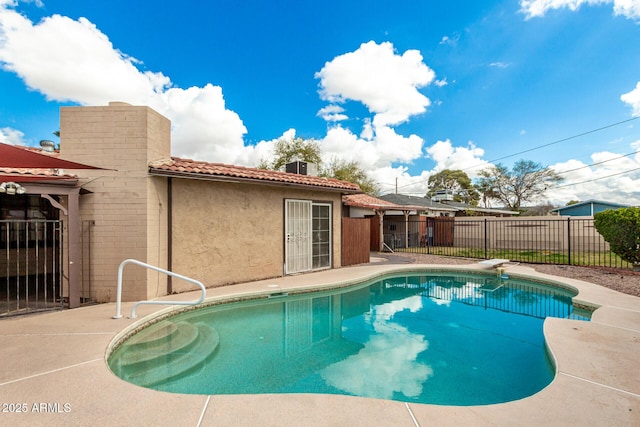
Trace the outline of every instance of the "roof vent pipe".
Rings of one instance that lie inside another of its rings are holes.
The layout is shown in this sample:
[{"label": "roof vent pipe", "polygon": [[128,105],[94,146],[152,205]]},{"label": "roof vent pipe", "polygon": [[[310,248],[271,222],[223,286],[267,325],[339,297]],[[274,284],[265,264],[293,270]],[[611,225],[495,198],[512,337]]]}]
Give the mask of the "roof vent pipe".
[{"label": "roof vent pipe", "polygon": [[40,143],[41,148],[42,146],[43,151],[48,152],[54,152],[55,150],[55,144],[53,141],[49,140],[41,140]]}]

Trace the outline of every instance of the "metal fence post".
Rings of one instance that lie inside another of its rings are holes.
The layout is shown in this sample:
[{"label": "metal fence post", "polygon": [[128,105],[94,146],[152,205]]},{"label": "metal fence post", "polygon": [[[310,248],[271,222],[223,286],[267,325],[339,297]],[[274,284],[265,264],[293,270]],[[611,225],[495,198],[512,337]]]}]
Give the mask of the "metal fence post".
[{"label": "metal fence post", "polygon": [[487,259],[488,257],[488,246],[487,237],[488,239],[487,229],[488,227],[487,218],[484,218],[484,258]]},{"label": "metal fence post", "polygon": [[567,264],[571,266],[571,217],[567,217],[567,230],[568,246],[567,244],[568,250],[568,257]]}]

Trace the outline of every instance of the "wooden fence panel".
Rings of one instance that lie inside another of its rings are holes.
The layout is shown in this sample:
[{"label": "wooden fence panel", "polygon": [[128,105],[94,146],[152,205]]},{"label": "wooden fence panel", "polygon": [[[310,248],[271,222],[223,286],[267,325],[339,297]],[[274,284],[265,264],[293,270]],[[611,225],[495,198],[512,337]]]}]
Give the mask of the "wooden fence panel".
[{"label": "wooden fence panel", "polygon": [[367,218],[352,218],[342,217],[342,237],[341,260],[342,266],[345,266],[369,262],[370,251],[369,247],[370,243],[370,220]]},{"label": "wooden fence panel", "polygon": [[369,218],[370,224],[370,251],[381,251],[380,232],[380,220],[377,215]]}]

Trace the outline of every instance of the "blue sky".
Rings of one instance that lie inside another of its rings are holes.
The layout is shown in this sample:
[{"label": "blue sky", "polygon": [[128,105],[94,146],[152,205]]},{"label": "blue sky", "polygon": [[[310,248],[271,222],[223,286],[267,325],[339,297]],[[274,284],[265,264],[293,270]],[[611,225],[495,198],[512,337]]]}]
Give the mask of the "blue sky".
[{"label": "blue sky", "polygon": [[58,129],[60,105],[107,105],[111,100],[150,106],[172,120],[172,154],[193,159],[253,166],[268,156],[275,140],[293,135],[319,140],[326,163],[336,158],[358,161],[381,185],[383,192],[399,192],[423,196],[429,176],[445,168],[465,170],[473,179],[479,170],[498,160],[508,166],[523,158],[552,167],[566,179],[562,186],[548,192],[545,201],[561,206],[570,200],[602,199],[640,205],[640,135],[640,0],[608,0],[384,1],[286,1],[138,2],[114,0],[108,2],[30,1],[0,0],[0,141],[34,146],[42,139],[57,139],[50,134]]}]

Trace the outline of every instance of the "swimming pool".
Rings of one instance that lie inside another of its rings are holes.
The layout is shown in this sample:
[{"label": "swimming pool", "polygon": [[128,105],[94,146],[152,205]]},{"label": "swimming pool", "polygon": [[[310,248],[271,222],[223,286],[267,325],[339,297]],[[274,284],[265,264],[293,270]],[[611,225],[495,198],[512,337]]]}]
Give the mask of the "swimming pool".
[{"label": "swimming pool", "polygon": [[109,366],[116,375],[135,384],[170,392],[198,394],[313,393],[343,394],[411,402],[456,405],[492,404],[519,399],[537,393],[552,381],[555,371],[545,347],[542,326],[547,316],[584,318],[573,309],[571,291],[524,280],[463,272],[416,272],[408,274],[386,276],[360,285],[328,291],[218,305],[187,311],[156,323],[118,345],[109,357]]}]

